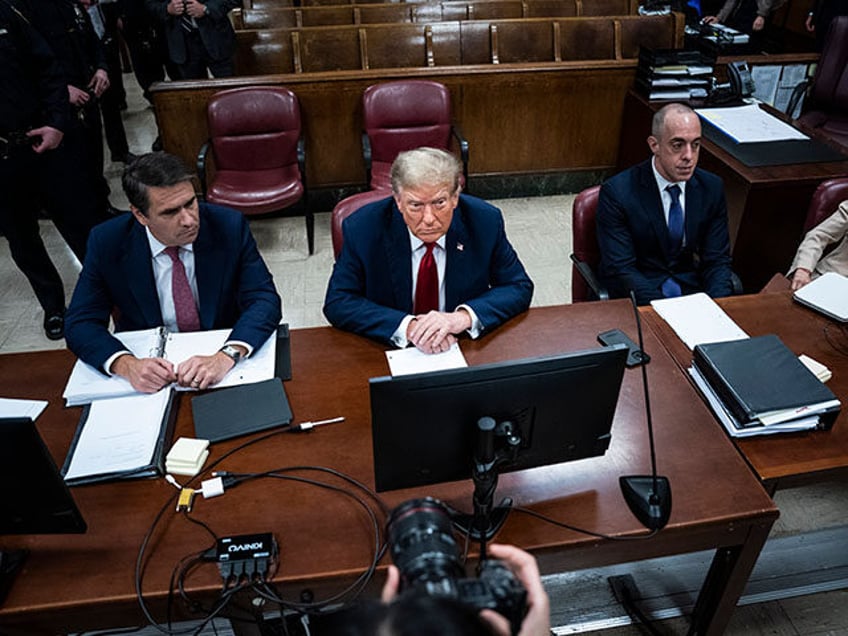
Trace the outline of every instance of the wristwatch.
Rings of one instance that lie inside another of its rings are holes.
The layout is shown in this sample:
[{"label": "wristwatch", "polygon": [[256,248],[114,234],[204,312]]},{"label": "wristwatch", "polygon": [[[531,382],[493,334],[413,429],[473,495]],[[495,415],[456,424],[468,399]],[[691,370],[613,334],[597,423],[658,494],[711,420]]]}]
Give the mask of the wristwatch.
[{"label": "wristwatch", "polygon": [[241,351],[235,347],[231,345],[227,345],[219,350],[234,361],[234,364],[238,364],[242,357]]}]

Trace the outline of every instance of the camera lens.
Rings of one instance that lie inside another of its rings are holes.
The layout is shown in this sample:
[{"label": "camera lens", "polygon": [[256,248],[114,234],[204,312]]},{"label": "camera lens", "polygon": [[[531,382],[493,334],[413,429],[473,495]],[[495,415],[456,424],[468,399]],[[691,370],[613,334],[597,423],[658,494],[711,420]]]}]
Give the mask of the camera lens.
[{"label": "camera lens", "polygon": [[437,587],[445,587],[444,593],[450,594],[454,581],[464,576],[464,568],[460,560],[460,551],[455,539],[450,518],[446,509],[440,501],[430,498],[409,500],[392,511],[388,524],[388,538],[393,561],[400,571],[403,586],[423,584],[435,594]]}]

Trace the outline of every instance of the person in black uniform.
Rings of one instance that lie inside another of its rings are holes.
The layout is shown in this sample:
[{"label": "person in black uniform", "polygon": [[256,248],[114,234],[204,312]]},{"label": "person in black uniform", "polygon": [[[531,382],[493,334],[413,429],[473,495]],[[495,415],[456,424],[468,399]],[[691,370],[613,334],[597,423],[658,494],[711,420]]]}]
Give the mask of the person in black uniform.
[{"label": "person in black uniform", "polygon": [[848,15],[848,0],[814,0],[806,19],[805,24],[807,31],[815,34],[816,51],[822,52],[824,44],[830,25],[834,18],[841,16]]},{"label": "person in black uniform", "polygon": [[43,206],[78,259],[83,262],[89,230],[100,217],[96,199],[80,179],[77,169],[80,161],[79,149],[68,143],[64,133],[70,124],[71,116],[68,98],[68,82],[47,43],[25,17],[17,0],[0,0],[0,194],[0,231],[7,238],[13,260],[29,281],[44,312],[44,328],[49,339],[63,338],[65,301],[62,281],[46,250],[39,233],[37,211]]},{"label": "person in black uniform", "polygon": [[55,56],[69,80],[67,88],[71,104],[75,109],[77,118],[66,132],[66,141],[72,140],[75,146],[79,137],[85,152],[84,163],[95,186],[104,214],[119,212],[109,204],[109,187],[103,173],[104,156],[103,149],[103,135],[98,100],[109,87],[108,68],[105,49],[97,36],[85,7],[76,0],[27,0],[26,4],[30,21],[52,48]]}]

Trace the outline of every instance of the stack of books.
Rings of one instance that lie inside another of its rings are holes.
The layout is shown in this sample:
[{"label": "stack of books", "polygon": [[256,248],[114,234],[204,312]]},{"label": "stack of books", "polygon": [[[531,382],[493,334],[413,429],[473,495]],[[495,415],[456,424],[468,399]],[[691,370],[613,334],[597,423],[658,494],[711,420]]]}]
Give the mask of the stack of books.
[{"label": "stack of books", "polygon": [[706,98],[714,81],[713,75],[715,59],[699,51],[692,51],[672,49],[648,49],[641,47],[636,77],[636,88],[651,101],[658,100],[677,100],[702,99]]},{"label": "stack of books", "polygon": [[741,437],[815,429],[827,429],[831,427],[841,407],[839,400],[806,365],[773,334],[745,339],[696,345],[694,349],[694,360],[690,373],[696,385],[705,396],[712,409],[732,437]]}]

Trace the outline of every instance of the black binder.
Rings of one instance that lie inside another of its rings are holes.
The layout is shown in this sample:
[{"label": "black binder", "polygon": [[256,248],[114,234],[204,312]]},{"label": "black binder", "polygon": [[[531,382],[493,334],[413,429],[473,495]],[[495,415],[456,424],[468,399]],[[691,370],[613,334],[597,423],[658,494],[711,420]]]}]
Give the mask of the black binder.
[{"label": "black binder", "polygon": [[279,377],[264,381],[222,389],[194,397],[191,402],[196,438],[208,440],[212,443],[289,424],[293,418],[284,388]]},{"label": "black binder", "polygon": [[[173,435],[176,415],[175,398],[175,390],[168,388],[169,395],[163,416],[154,452],[150,462],[131,470],[116,472],[99,473],[64,480],[70,486],[81,485],[129,479],[157,477],[165,474],[165,457]],[[89,415],[91,404],[87,404],[83,410],[61,472],[63,476],[67,473],[79,439]]]},{"label": "black binder", "polygon": [[776,335],[767,335],[740,340],[698,345],[694,348],[694,365],[736,419],[744,425],[759,425],[758,416],[774,411],[793,409],[836,401],[837,405],[827,408],[818,414],[820,418],[819,428],[830,428],[839,412],[840,406],[836,397],[782,342]]}]

